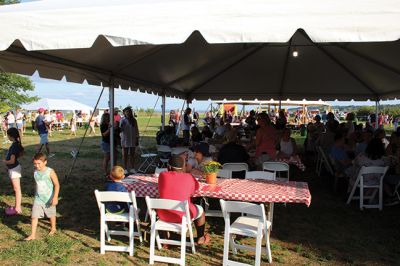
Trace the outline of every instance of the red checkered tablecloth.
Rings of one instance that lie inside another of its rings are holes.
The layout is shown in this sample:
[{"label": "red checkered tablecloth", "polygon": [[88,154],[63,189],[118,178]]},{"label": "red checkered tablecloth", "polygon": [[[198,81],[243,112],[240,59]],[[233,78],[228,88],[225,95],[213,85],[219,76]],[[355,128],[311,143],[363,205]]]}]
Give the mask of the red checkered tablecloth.
[{"label": "red checkered tablecloth", "polygon": [[[289,181],[291,182],[273,181],[245,180],[238,179],[219,179],[217,185],[211,186],[200,181],[200,188],[195,192],[194,197],[204,197],[219,198],[227,200],[235,200],[253,202],[262,202],[269,203],[273,202],[286,203],[303,203],[309,206],[311,202],[311,195],[306,182],[299,182]],[[137,197],[143,197],[147,196],[154,197],[159,197],[158,188],[158,178],[151,175],[132,175],[124,179],[124,183],[128,190],[130,191],[134,190]]]}]

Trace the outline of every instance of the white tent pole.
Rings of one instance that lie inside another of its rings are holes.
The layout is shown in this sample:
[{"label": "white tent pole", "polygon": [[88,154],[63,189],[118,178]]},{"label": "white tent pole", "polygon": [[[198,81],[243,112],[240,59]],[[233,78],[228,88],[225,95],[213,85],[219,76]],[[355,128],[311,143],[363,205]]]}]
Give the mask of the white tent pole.
[{"label": "white tent pole", "polygon": [[162,124],[161,126],[161,130],[164,131],[165,126],[165,122],[166,106],[166,97],[165,90],[162,95],[162,113],[161,120]]},{"label": "white tent pole", "polygon": [[111,124],[110,131],[110,168],[111,170],[114,165],[114,160],[115,156],[114,151],[114,128],[115,130],[114,123],[114,82],[113,78],[110,78],[109,87],[109,100],[110,120],[110,126]]}]

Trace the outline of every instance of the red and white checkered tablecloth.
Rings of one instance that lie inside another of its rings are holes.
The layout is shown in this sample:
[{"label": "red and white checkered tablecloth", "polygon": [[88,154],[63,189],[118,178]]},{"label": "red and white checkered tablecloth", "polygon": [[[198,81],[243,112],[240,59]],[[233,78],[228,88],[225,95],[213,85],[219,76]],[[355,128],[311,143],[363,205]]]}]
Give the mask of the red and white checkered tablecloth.
[{"label": "red and white checkered tablecloth", "polygon": [[[227,200],[235,200],[253,202],[262,202],[269,203],[273,202],[286,203],[303,203],[309,206],[311,202],[311,195],[306,182],[296,182],[292,181],[288,182],[276,181],[245,180],[241,179],[219,179],[217,185],[211,186],[200,181],[200,188],[195,192],[194,197],[204,197],[219,198]],[[158,188],[158,178],[151,175],[132,175],[124,179],[124,183],[128,190],[130,191],[134,190],[137,197],[143,197],[147,196],[154,197],[159,197]]]}]

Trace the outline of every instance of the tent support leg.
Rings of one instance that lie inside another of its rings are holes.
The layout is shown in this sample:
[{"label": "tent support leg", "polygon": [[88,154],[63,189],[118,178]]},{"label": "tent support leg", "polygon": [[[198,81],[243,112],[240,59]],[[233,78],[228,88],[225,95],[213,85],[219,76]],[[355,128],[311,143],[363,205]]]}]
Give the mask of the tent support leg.
[{"label": "tent support leg", "polygon": [[114,82],[113,78],[110,79],[109,88],[109,100],[110,120],[110,126],[111,124],[110,131],[110,169],[112,169],[114,165],[115,156],[115,152],[114,147],[115,147],[114,142],[115,141],[113,132],[114,132],[115,127],[114,122]]},{"label": "tent support leg", "polygon": [[375,108],[376,106],[375,111],[375,129],[378,129],[379,125],[378,123],[379,109],[379,101],[378,98],[375,102]]},{"label": "tent support leg", "polygon": [[161,130],[164,131],[165,127],[165,122],[166,106],[166,97],[165,92],[163,92],[162,97],[162,109],[161,124],[162,122],[161,126]]},{"label": "tent support leg", "polygon": [[[73,170],[81,148],[84,141],[86,137],[87,132],[89,128],[90,127],[87,127],[82,138],[75,155],[73,156],[74,158],[72,165],[68,173],[68,174],[65,175],[65,182],[63,183],[67,183],[71,174]],[[95,106],[91,115],[89,119],[89,123],[93,118],[94,114],[96,111],[100,100],[103,94],[104,90],[105,87],[103,86],[102,90],[99,96]]]}]

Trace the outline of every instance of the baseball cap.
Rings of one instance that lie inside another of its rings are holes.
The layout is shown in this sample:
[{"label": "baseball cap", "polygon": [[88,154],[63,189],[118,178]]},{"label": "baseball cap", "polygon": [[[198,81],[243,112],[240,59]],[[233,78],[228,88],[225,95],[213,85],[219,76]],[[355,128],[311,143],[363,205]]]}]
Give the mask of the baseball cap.
[{"label": "baseball cap", "polygon": [[41,107],[41,108],[38,109],[38,112],[44,112],[45,110],[45,109]]}]

